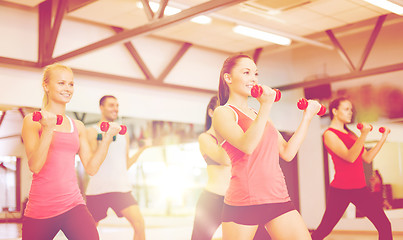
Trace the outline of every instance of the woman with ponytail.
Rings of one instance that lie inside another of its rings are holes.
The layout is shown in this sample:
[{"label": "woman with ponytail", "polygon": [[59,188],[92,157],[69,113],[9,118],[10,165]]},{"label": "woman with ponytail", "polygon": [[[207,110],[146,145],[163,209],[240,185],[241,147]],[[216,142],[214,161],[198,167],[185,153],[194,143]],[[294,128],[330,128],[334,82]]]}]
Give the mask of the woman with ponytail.
[{"label": "woman with ponytail", "polygon": [[319,226],[312,234],[312,240],[320,240],[325,238],[331,232],[346,210],[350,202],[354,204],[374,225],[378,231],[380,240],[393,240],[391,228],[391,224],[384,212],[382,206],[378,205],[376,200],[371,193],[366,184],[363,162],[371,163],[385,142],[390,131],[387,127],[380,140],[371,150],[367,151],[364,147],[365,140],[371,129],[370,124],[364,123],[359,138],[345,125],[352,122],[353,114],[353,104],[346,98],[337,98],[330,103],[329,110],[331,121],[330,125],[323,135],[323,140],[327,150],[331,156],[335,169],[335,173],[334,178],[330,184],[327,196],[326,210]]},{"label": "woman with ponytail", "polygon": [[262,85],[263,91],[262,95],[256,99],[260,102],[260,108],[258,112],[248,106],[248,98],[251,94],[251,88],[258,83],[257,77],[258,73],[256,65],[249,56],[240,54],[230,57],[224,62],[220,75],[219,94],[220,106],[214,111],[213,120],[213,125],[219,143],[226,151],[231,161],[232,170],[230,184],[225,196],[222,216],[223,240],[252,240],[257,230],[259,225],[264,225],[272,239],[287,239],[291,240],[300,239],[310,239],[310,235],[302,218],[295,208],[288,194],[287,188],[283,174],[279,164],[279,157],[289,162],[294,158],[306,134],[311,119],[318,113],[320,106],[318,102],[309,100],[308,108],[304,111],[301,123],[290,140],[286,142],[269,118],[271,107],[275,99],[276,92],[268,86]]},{"label": "woman with ponytail", "polygon": [[[27,115],[23,120],[22,136],[28,161],[29,168],[33,174],[32,182],[27,204],[24,214],[22,230],[22,240],[52,240],[61,229],[68,239],[95,240],[99,238],[95,223],[86,206],[78,186],[75,168],[75,157],[77,153],[87,173],[91,175],[96,173],[106,156],[108,147],[114,137],[120,130],[120,125],[113,123],[104,137],[98,149],[93,154],[88,143],[84,124],[80,121],[69,118],[65,113],[67,103],[71,100],[74,90],[73,71],[68,67],[57,63],[45,67],[42,84],[44,91],[43,105],[40,113],[42,118],[38,121],[34,121],[32,114]],[[57,125],[56,115],[60,115],[64,118],[61,124]]]},{"label": "woman with ponytail", "polygon": [[216,231],[221,224],[221,213],[224,200],[224,196],[229,184],[230,176],[230,161],[225,151],[218,143],[215,131],[212,125],[212,119],[213,113],[218,104],[218,100],[217,96],[212,96],[206,110],[205,132],[201,133],[198,139],[200,151],[207,164],[208,182],[200,196],[197,204],[192,235],[191,240],[211,240]]}]

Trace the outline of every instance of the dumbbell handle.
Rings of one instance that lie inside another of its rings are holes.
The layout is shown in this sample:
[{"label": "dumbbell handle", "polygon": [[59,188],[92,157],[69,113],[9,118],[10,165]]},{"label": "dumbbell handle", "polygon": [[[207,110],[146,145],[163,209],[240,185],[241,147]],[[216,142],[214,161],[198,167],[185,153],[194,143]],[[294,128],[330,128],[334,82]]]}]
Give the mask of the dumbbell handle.
[{"label": "dumbbell handle", "polygon": [[[32,118],[33,121],[40,121],[42,119],[42,115],[40,111],[37,111],[33,113]],[[63,121],[63,116],[61,115],[57,115],[57,120],[56,125],[61,125]]]},{"label": "dumbbell handle", "polygon": [[[259,85],[257,85],[257,84],[253,86],[251,90],[251,95],[252,97],[257,98],[261,96],[263,92],[263,88]],[[273,89],[276,93],[275,100],[273,101],[278,102],[281,98],[281,91],[277,89]]]},{"label": "dumbbell handle", "polygon": [[[301,110],[305,110],[308,106],[308,100],[304,98],[301,98],[297,103],[297,107]],[[326,113],[326,107],[322,104],[321,103],[321,107],[318,113],[317,114],[317,115],[322,116]]]},{"label": "dumbbell handle", "polygon": [[[363,124],[362,123],[358,123],[357,126],[357,127],[360,131],[363,127]],[[369,130],[372,131],[373,130],[373,126],[371,125],[370,124],[371,129]]]},{"label": "dumbbell handle", "polygon": [[[110,124],[107,122],[102,122],[100,126],[101,131],[105,132],[108,131]],[[127,129],[128,128],[124,125],[120,125],[121,129],[119,133],[120,135],[124,135],[126,133]]]}]

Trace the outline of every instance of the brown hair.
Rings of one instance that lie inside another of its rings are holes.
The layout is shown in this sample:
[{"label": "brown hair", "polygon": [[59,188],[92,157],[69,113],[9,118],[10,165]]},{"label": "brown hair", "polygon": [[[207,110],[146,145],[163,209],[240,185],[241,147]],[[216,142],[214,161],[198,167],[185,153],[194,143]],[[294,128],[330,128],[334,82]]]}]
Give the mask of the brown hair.
[{"label": "brown hair", "polygon": [[222,67],[220,74],[219,84],[218,95],[220,105],[224,105],[227,103],[229,96],[229,88],[224,78],[224,74],[227,73],[231,73],[231,72],[237,63],[239,59],[244,58],[248,58],[252,60],[253,60],[250,56],[243,54],[239,54],[237,55],[231,56],[226,59]]},{"label": "brown hair", "polygon": [[[341,102],[346,101],[352,102],[347,98],[345,97],[340,97],[331,101],[329,105],[329,109],[330,119],[332,120],[334,117],[334,115],[332,111],[334,109],[338,109],[341,103]],[[346,125],[345,123],[344,125],[344,129],[349,132],[354,134],[355,135]],[[353,114],[352,119],[354,119],[354,116],[355,114],[353,109]],[[354,110],[354,107],[353,108]]]},{"label": "brown hair", "polygon": [[110,98],[117,99],[115,96],[111,95],[106,95],[102,97],[99,101],[99,106],[102,106],[107,99]]},{"label": "brown hair", "polygon": [[206,110],[206,114],[205,129],[206,131],[211,127],[212,123],[212,119],[209,115],[209,110],[215,110],[218,104],[218,98],[217,96],[213,96],[210,100]]}]

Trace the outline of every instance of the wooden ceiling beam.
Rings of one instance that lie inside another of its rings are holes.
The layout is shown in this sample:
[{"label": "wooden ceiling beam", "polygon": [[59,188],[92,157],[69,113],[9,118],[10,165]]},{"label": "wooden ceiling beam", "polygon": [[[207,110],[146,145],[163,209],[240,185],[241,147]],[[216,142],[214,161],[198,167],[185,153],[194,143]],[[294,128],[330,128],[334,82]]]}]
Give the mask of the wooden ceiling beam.
[{"label": "wooden ceiling beam", "polygon": [[338,52],[341,57],[343,61],[349,69],[351,73],[352,72],[356,69],[353,63],[349,57],[347,53],[341,45],[340,43],[335,36],[332,30],[327,30],[326,33],[332,42],[335,47],[336,51]]},{"label": "wooden ceiling beam", "polygon": [[345,74],[316,79],[314,80],[283,85],[274,87],[280,90],[289,90],[299,88],[313,87],[319,85],[328,84],[341,81],[352,80],[365,77],[372,76],[380,74],[393,72],[398,71],[403,71],[403,62],[401,63],[393,64],[374,68],[361,71],[356,71]]},{"label": "wooden ceiling beam", "polygon": [[367,44],[365,49],[363,53],[359,63],[358,64],[358,71],[360,71],[362,70],[367,59],[371,51],[377,37],[380,31],[385,20],[387,15],[383,15],[379,17],[373,30]]},{"label": "wooden ceiling beam", "polygon": [[187,51],[192,45],[193,44],[188,43],[184,43],[180,49],[170,62],[158,78],[157,81],[162,82],[163,82],[167,75],[171,72],[174,67],[179,61]]},{"label": "wooden ceiling beam", "polygon": [[54,62],[62,61],[67,59],[81,55],[116,43],[127,40],[131,38],[136,37],[143,35],[149,34],[160,29],[174,25],[190,19],[196,16],[212,12],[246,1],[247,0],[211,0],[189,8],[182,11],[174,15],[164,17],[160,19],[152,21],[142,26],[137,27],[133,29],[119,33],[110,37],[97,42],[93,43],[70,52],[57,57],[52,60]]}]

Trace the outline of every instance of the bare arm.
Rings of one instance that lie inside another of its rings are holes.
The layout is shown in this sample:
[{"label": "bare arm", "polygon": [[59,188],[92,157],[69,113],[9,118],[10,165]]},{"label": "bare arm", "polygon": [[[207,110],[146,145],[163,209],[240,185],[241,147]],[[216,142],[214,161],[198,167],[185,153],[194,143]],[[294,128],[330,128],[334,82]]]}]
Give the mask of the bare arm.
[{"label": "bare arm", "polygon": [[213,160],[218,163],[225,166],[230,166],[231,164],[230,160],[226,152],[220,145],[216,143],[215,139],[210,136],[209,134],[203,133],[201,133],[198,139],[200,151],[202,154],[206,154],[208,156]]},{"label": "bare arm", "polygon": [[319,111],[321,105],[316,101],[309,100],[308,103],[309,103],[307,108],[304,112],[302,120],[300,124],[297,129],[287,143],[284,139],[280,133],[278,133],[279,137],[279,156],[286,161],[290,161],[294,158],[298,151],[302,143],[306,136],[308,129],[310,123],[315,114]]},{"label": "bare arm", "polygon": [[390,128],[386,128],[384,133],[383,133],[381,138],[380,141],[378,141],[376,145],[368,151],[365,151],[362,156],[363,160],[368,163],[371,163],[375,157],[379,152],[386,140],[390,132]]},{"label": "bare arm", "polygon": [[230,107],[220,106],[214,110],[213,119],[213,126],[218,136],[224,139],[243,152],[247,154],[251,154],[254,151],[263,135],[265,126],[269,118],[270,111],[274,100],[275,95],[275,91],[271,89],[266,86],[262,86],[263,88],[263,92],[262,96],[258,98],[260,104],[260,108],[258,113],[255,119],[251,125],[245,133],[237,123],[236,124],[236,119],[232,109]]},{"label": "bare arm", "polygon": [[[22,135],[26,153],[27,154],[29,167],[32,172],[36,174],[40,172],[45,163],[47,159],[48,151],[51,143],[54,130],[56,122],[56,116],[54,115],[42,112],[42,118],[41,123],[35,122],[32,119],[32,114],[27,115],[23,120]],[[39,132],[42,127],[42,133],[39,137]]]},{"label": "bare arm", "polygon": [[98,134],[97,130],[95,128],[91,127],[86,129],[88,142],[93,153],[94,152],[95,152],[98,146],[98,139],[97,141]]},{"label": "bare arm", "polygon": [[350,149],[348,149],[340,138],[334,133],[330,131],[326,131],[324,135],[324,140],[327,147],[338,156],[343,159],[347,161],[352,163],[356,161],[362,150],[364,146],[365,140],[368,134],[370,129],[369,124],[366,128],[365,126],[361,131],[361,135],[360,136],[353,145]]},{"label": "bare arm", "polygon": [[136,162],[140,156],[144,151],[145,150],[151,146],[151,144],[150,143],[146,141],[146,144],[138,149],[136,153],[131,157],[129,157],[130,141],[129,137],[126,133],[127,146],[127,150],[126,148],[127,154],[127,169],[128,169]]},{"label": "bare arm", "polygon": [[79,155],[85,169],[88,174],[92,176],[96,174],[104,160],[107,154],[109,146],[113,139],[113,136],[117,134],[120,130],[120,126],[115,123],[110,123],[110,126],[108,130],[104,135],[102,140],[98,145],[95,151],[92,153],[92,148],[88,140],[87,131],[84,125],[81,121],[74,120],[79,131],[80,145]]}]

